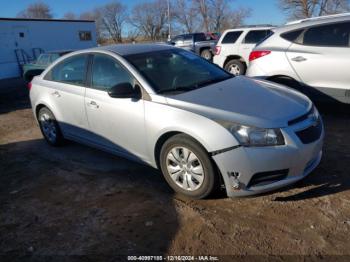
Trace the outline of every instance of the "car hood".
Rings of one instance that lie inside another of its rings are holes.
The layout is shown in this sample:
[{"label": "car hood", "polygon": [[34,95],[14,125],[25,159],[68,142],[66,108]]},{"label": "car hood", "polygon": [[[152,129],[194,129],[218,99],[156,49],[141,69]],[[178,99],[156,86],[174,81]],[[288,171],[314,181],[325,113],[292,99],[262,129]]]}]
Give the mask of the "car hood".
[{"label": "car hood", "polygon": [[231,121],[246,125],[265,128],[274,128],[287,126],[289,121],[298,117],[306,113],[312,106],[312,102],[305,96],[298,92],[286,87],[266,81],[253,79],[241,76],[233,78],[195,90],[167,97],[167,101],[168,105],[183,109],[216,120]]}]

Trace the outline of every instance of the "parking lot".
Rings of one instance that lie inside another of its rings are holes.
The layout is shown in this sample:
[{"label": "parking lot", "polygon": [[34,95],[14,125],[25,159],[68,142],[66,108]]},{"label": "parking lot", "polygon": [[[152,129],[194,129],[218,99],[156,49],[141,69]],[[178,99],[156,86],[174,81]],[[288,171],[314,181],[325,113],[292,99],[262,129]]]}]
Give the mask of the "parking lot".
[{"label": "parking lot", "polygon": [[323,160],[318,168],[306,179],[291,187],[266,195],[247,198],[229,199],[220,195],[210,199],[197,201],[184,199],[171,191],[159,172],[151,168],[72,142],[63,147],[49,147],[42,137],[33,117],[24,83],[18,80],[0,82],[0,236],[0,254],[67,255],[94,255],[149,254],[188,255],[192,254],[249,255],[265,254],[274,255],[350,255],[350,118],[350,107],[327,104],[319,105],[325,123],[326,135]]}]

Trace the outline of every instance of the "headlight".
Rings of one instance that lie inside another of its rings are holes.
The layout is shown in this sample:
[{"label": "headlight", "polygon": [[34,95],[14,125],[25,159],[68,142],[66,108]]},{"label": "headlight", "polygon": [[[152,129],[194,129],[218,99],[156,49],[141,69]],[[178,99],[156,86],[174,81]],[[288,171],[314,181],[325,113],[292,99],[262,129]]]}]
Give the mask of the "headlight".
[{"label": "headlight", "polygon": [[259,128],[241,125],[235,123],[224,121],[217,121],[224,127],[234,135],[240,143],[241,145],[246,146],[276,146],[285,144],[284,138],[280,129],[269,129]]}]

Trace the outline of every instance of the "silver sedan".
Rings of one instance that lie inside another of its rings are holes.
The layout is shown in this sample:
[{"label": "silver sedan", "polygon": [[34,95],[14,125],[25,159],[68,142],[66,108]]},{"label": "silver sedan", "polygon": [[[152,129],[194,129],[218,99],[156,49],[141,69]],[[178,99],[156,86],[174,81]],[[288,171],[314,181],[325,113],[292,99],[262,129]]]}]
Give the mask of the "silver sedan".
[{"label": "silver sedan", "polygon": [[164,45],[118,45],[85,50],[71,53],[58,60],[32,81],[29,86],[31,102],[34,113],[43,134],[48,143],[54,146],[63,145],[65,139],[74,140],[161,169],[167,182],[175,191],[194,198],[208,197],[212,192],[224,185],[228,196],[242,196],[260,193],[279,188],[295,182],[305,177],[318,165],[321,159],[324,133],[322,121],[316,108],[308,98],[297,92],[267,81],[255,80],[244,77],[235,77],[193,53]]}]

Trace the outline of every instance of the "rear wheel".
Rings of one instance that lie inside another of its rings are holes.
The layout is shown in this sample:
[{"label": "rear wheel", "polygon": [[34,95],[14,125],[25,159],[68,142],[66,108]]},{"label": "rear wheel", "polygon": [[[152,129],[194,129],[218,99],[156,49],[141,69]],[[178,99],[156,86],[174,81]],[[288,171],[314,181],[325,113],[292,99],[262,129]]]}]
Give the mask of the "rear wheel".
[{"label": "rear wheel", "polygon": [[58,146],[62,144],[63,144],[64,140],[63,136],[61,132],[58,124],[53,114],[47,107],[44,107],[39,110],[38,115],[38,119],[40,128],[43,135],[45,139],[50,145],[54,146]]},{"label": "rear wheel", "polygon": [[203,49],[205,50],[201,51],[200,55],[207,60],[211,60],[212,58],[212,54],[210,50],[208,49]]},{"label": "rear wheel", "polygon": [[189,136],[182,134],[171,137],[168,141],[166,141],[161,150],[160,157],[160,161],[161,169],[166,180],[171,187],[177,192],[196,199],[201,199],[206,197],[212,193],[218,186],[218,175],[216,172],[208,154],[204,148]]},{"label": "rear wheel", "polygon": [[225,70],[230,73],[237,76],[240,75],[244,75],[246,70],[244,63],[237,59],[234,59],[227,62],[224,67]]}]

